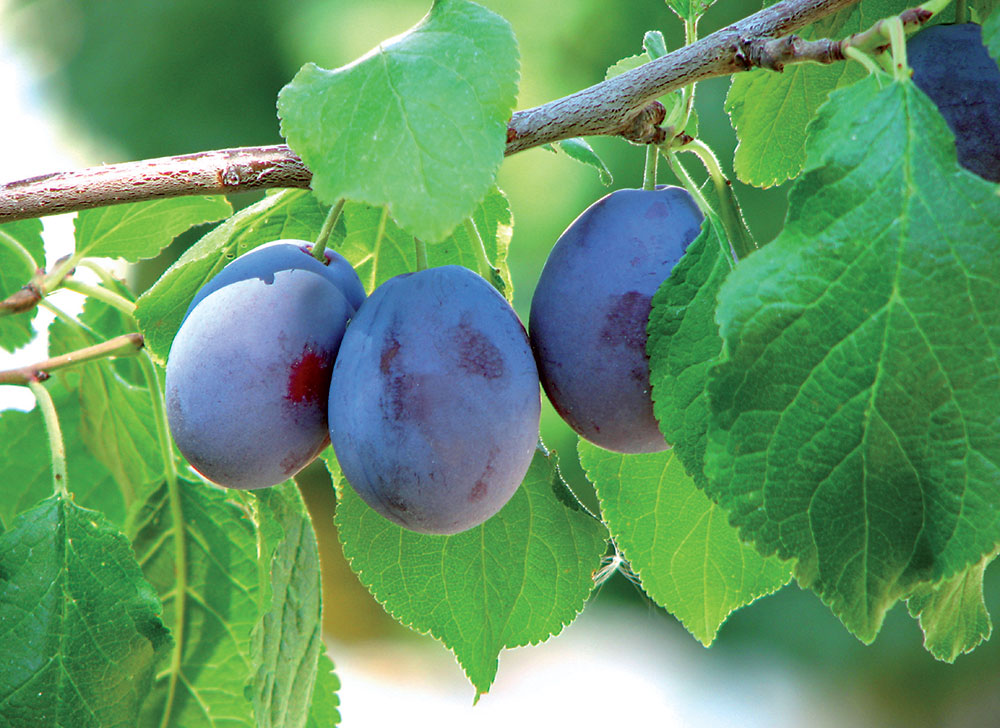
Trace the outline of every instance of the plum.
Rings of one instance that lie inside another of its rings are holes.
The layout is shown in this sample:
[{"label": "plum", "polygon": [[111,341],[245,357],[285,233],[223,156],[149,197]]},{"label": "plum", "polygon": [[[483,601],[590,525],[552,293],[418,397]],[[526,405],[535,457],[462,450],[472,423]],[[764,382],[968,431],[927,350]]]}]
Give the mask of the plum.
[{"label": "plum", "polygon": [[260,247],[236,259],[198,293],[172,344],[166,367],[166,403],[170,430],[178,447],[194,468],[211,481],[229,487],[245,489],[266,487],[282,482],[312,461],[328,441],[326,410],[334,360],[353,308],[339,287],[332,282],[321,264],[293,247],[296,265],[289,265],[284,247]]},{"label": "plum", "polygon": [[605,449],[626,453],[656,452],[668,447],[653,415],[645,334],[653,295],[699,233],[703,217],[689,193],[678,187],[664,187],[653,190],[622,189],[611,193],[587,208],[566,230],[553,247],[544,266],[530,305],[529,330],[541,382],[554,408],[579,435]]},{"label": "plum", "polygon": [[978,24],[966,23],[954,25],[935,25],[922,30],[909,39],[907,46],[908,61],[913,70],[913,81],[935,104],[954,134],[958,161],[963,167],[992,182],[1000,182],[1000,68],[991,57],[982,42],[982,29]]},{"label": "plum", "polygon": [[537,443],[540,412],[539,379],[524,328],[507,301],[480,276],[461,266],[445,266],[393,277],[376,289],[361,307],[347,330],[334,368],[329,401],[330,437],[344,476],[361,498],[382,515],[405,528],[428,534],[451,534],[476,526],[497,512],[512,497],[528,469]]},{"label": "plum", "polygon": [[312,271],[324,276],[341,290],[354,310],[360,307],[366,296],[364,288],[356,271],[343,256],[329,249],[324,251],[327,261],[325,265],[312,256],[312,243],[295,239],[283,239],[264,244],[245,253],[232,261],[198,291],[188,307],[186,316],[204,298],[214,291],[233,282],[250,278],[270,279],[276,271],[296,268]]}]

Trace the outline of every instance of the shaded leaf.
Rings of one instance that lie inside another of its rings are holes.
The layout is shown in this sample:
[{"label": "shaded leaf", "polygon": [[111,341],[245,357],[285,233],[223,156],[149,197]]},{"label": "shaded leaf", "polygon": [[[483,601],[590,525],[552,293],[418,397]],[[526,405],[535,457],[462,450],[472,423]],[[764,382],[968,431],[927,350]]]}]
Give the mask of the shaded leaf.
[{"label": "shaded leaf", "polygon": [[613,176],[601,158],[583,138],[577,137],[555,142],[551,145],[545,145],[546,148],[554,152],[563,152],[574,160],[597,170],[601,183],[608,187],[613,181]]},{"label": "shaded leaf", "polygon": [[868,643],[876,636],[887,608],[925,582],[950,578],[992,551],[1000,535],[1000,448],[996,416],[1000,407],[1000,263],[992,243],[1000,238],[1000,201],[994,186],[958,167],[950,135],[934,104],[910,82],[890,82],[882,74],[833,93],[811,128],[806,172],[790,191],[788,221],[777,239],[741,262],[721,287],[717,314],[725,357],[709,374],[710,417],[706,467],[711,497],[729,510],[742,535],[766,552],[797,560],[795,573],[801,584],[815,590],[852,632]]},{"label": "shaded leaf", "polygon": [[0,537],[0,638],[4,659],[0,661],[0,723],[13,726],[56,725],[88,728],[135,725],[140,707],[147,694],[157,658],[169,644],[171,638],[161,619],[161,608],[155,592],[144,579],[128,541],[99,514],[76,506],[68,497],[52,496],[16,519]]},{"label": "shaded leaf", "polygon": [[[252,687],[252,699],[258,728],[300,728],[306,724],[314,694],[318,661],[323,652],[321,604],[320,564],[316,540],[306,507],[295,484],[290,482],[254,492],[257,499],[261,549],[260,562],[268,570],[261,582],[264,610],[254,630],[250,655],[257,670]],[[320,702],[329,702],[325,695]]]},{"label": "shaded leaf", "polygon": [[673,452],[699,487],[705,485],[704,462],[709,407],[706,389],[709,369],[721,352],[722,342],[715,319],[716,295],[734,263],[728,244],[720,233],[719,224],[710,219],[703,225],[701,234],[690,245],[681,260],[654,295],[647,330],[647,352],[649,356],[654,413],[666,440],[673,445]]}]

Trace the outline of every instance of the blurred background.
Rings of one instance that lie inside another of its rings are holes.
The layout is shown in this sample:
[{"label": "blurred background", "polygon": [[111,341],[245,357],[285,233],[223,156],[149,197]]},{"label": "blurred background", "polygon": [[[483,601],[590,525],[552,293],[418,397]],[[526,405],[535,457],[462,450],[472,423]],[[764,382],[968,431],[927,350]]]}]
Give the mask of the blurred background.
[{"label": "blurred background", "polygon": [[[497,683],[478,705],[453,655],[430,637],[414,634],[388,618],[344,564],[331,522],[335,501],[324,470],[308,471],[306,493],[322,545],[327,641],[342,681],[342,713],[345,726],[378,726],[401,720],[408,725],[499,725],[567,720],[586,724],[643,722],[682,726],[1000,726],[1000,642],[996,638],[951,666],[938,663],[921,647],[921,632],[902,606],[895,607],[875,645],[866,648],[850,635],[817,598],[793,585],[733,615],[708,651],[621,574],[602,585],[578,621],[545,644],[502,653]],[[426,12],[430,0],[270,0],[160,0],[0,0],[0,182],[77,167],[227,147],[280,142],[274,101],[279,90],[307,60],[329,68],[340,66],[414,24]],[[521,45],[521,82],[518,108],[532,107],[603,80],[606,67],[639,51],[645,30],[661,29],[671,50],[682,43],[682,27],[661,0],[481,0],[510,21]],[[526,321],[531,294],[549,249],[563,229],[589,204],[608,192],[592,170],[541,149],[506,159],[499,176],[516,218],[510,256],[516,308]],[[730,172],[735,137],[722,109],[728,78],[700,83],[697,106],[702,136]],[[750,227],[761,243],[772,239],[784,221],[786,188],[757,190],[734,183]],[[543,412],[543,439],[563,456],[562,471],[585,503],[597,503],[575,460],[575,437],[549,408]],[[615,139],[590,139],[615,176],[614,188],[641,185],[644,150]],[[728,0],[708,12],[701,24],[704,35],[758,9],[753,0]],[[186,235],[160,258],[127,273],[138,293],[197,236]],[[49,262],[71,249],[71,221],[57,217],[45,219]],[[44,341],[12,356],[0,355],[0,368],[44,358]],[[987,607],[1000,614],[1000,580],[987,573]],[[0,387],[0,408],[34,404]],[[241,207],[259,198],[248,194],[233,201]],[[662,168],[660,182],[674,183]]]}]

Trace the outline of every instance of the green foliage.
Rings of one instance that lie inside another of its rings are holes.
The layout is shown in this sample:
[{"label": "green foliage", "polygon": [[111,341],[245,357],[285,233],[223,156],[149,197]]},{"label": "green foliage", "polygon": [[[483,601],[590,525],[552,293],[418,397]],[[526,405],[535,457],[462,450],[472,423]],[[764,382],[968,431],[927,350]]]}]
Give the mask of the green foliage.
[{"label": "green foliage", "polygon": [[[343,212],[344,238],[335,248],[355,267],[368,293],[393,276],[416,270],[415,238],[393,222],[386,207],[374,207],[360,203],[347,203]],[[487,257],[495,267],[499,268],[506,288],[506,296],[511,297],[513,288],[506,260],[512,231],[512,217],[508,203],[502,191],[494,187],[474,209],[472,216],[486,249]],[[476,254],[463,226],[458,228],[442,242],[427,246],[428,265],[433,266],[456,264],[476,270]]]},{"label": "green foliage", "polygon": [[[20,289],[29,282],[37,269],[44,267],[45,259],[41,234],[42,228],[41,220],[29,219],[0,225],[0,299],[6,298]],[[0,317],[0,348],[11,352],[29,342],[33,336],[31,324],[36,312],[32,311],[16,316]]]},{"label": "green foliage", "polygon": [[232,214],[232,205],[223,197],[187,197],[158,200],[81,211],[75,219],[76,239],[76,254],[80,256],[120,256],[131,262],[155,256],[178,235],[193,226],[222,219]]},{"label": "green foliage", "polygon": [[780,588],[790,579],[790,568],[773,557],[764,559],[750,546],[740,543],[735,529],[728,524],[725,512],[696,487],[672,451],[630,455],[608,452],[581,439],[579,443],[580,460],[600,499],[602,516],[649,597],[677,617],[705,647],[713,642],[720,626],[732,611]]},{"label": "green foliage", "polygon": [[721,352],[722,343],[715,320],[716,297],[723,282],[735,263],[717,219],[709,217],[697,239],[691,243],[686,254],[654,296],[648,326],[647,352],[650,358],[650,376],[655,415],[666,440],[672,444],[677,457],[686,471],[700,487],[706,483],[703,467],[709,407],[706,389],[709,369]]},{"label": "green foliage", "polygon": [[[925,647],[936,659],[950,663],[991,636],[983,578],[1000,545],[1000,258],[1000,199],[994,186],[957,167],[950,133],[930,101],[912,85],[847,63],[735,74],[725,106],[740,139],[734,169],[742,180],[763,187],[793,179],[785,228],[771,244],[735,260],[753,240],[732,240],[715,210],[652,301],[646,339],[654,411],[671,450],[647,455],[616,455],[581,441],[576,454],[600,501],[599,519],[582,507],[561,477],[554,454],[538,451],[523,484],[503,510],[481,526],[449,537],[407,532],[375,514],[344,482],[331,449],[322,454],[337,490],[336,528],[350,567],[391,616],[451,648],[479,696],[494,684],[501,650],[544,641],[575,619],[604,573],[610,538],[651,599],[678,618],[699,642],[711,645],[729,614],[795,579],[817,593],[855,636],[873,641],[889,608],[902,599],[923,630]],[[314,190],[275,191],[235,214],[223,197],[192,197],[101,208],[77,214],[74,264],[99,255],[134,261],[155,256],[188,227],[222,219],[138,298],[106,275],[78,314],[60,311],[49,329],[49,356],[67,354],[126,333],[142,332],[146,348],[135,356],[91,361],[40,375],[58,413],[65,444],[68,495],[52,495],[54,466],[61,457],[38,410],[0,414],[0,725],[195,725],[323,727],[339,723],[339,680],[323,648],[320,569],[316,536],[304,502],[292,481],[260,492],[227,491],[199,479],[173,448],[165,419],[162,364],[194,293],[237,255],[275,239],[315,240],[333,202],[347,200],[328,243],[356,267],[367,290],[416,267],[419,240],[431,265],[479,267],[481,255],[463,222],[471,217],[506,297],[511,298],[512,209],[496,181],[518,82],[518,47],[507,21],[466,0],[437,0],[422,22],[349,65],[328,72],[308,63],[279,95],[282,133],[314,173]],[[0,300],[41,277],[45,261],[40,220],[0,225]],[[842,38],[908,6],[900,0],[865,0],[801,32],[807,38]],[[10,315],[0,309],[0,348],[11,352],[34,339],[33,311]],[[611,181],[610,167],[586,140],[577,137],[550,145]],[[970,3],[994,58],[1000,58],[1000,17],[993,0]],[[667,53],[663,34],[649,31],[642,52],[608,68],[609,79]],[[711,1],[667,0],[690,32]],[[668,125],[680,124],[692,91],[667,94]],[[49,269],[44,295],[61,284]],[[88,8],[85,23],[108,15]]]},{"label": "green foliage", "polygon": [[880,75],[833,94],[812,127],[805,174],[792,188],[788,220],[780,237],[737,267],[720,290],[718,314],[726,355],[711,373],[707,467],[712,495],[762,551],[796,559],[796,577],[823,597],[851,631],[867,642],[875,638],[886,610],[923,582],[950,577],[991,551],[1000,534],[994,504],[1000,496],[1000,442],[995,433],[1000,326],[996,307],[1000,266],[982,242],[1000,237],[1000,201],[994,186],[958,168],[945,124],[930,101],[910,83],[889,83]]},{"label": "green foliage", "polygon": [[[498,655],[502,649],[538,643],[557,633],[579,613],[594,585],[592,576],[599,566],[607,535],[605,528],[576,502],[557,470],[555,456],[538,451],[520,489],[496,516],[476,528],[451,536],[429,536],[405,530],[377,514],[348,487],[340,486],[336,522],[345,555],[361,580],[394,618],[418,631],[428,632],[452,649],[479,695],[487,692],[496,675]],[[334,479],[342,479],[329,449],[325,457]]]},{"label": "green foliage", "polygon": [[[470,212],[491,187],[504,153],[507,123],[515,102],[519,68],[516,41],[507,21],[467,0],[436,0],[427,16],[407,32],[384,43],[350,65],[331,71],[307,63],[278,97],[282,134],[315,174],[311,185],[321,199],[330,204],[341,198],[388,208],[391,216],[403,228],[425,241],[442,241]],[[398,175],[399,168],[415,171],[411,174]]]},{"label": "green foliage", "polygon": [[[866,74],[861,64],[850,61],[829,65],[799,63],[788,66],[780,74],[761,69],[733,75],[726,106],[739,139],[734,161],[735,172],[740,180],[748,184],[764,187],[780,184],[798,175],[804,163],[807,126],[831,91],[855,83]],[[876,21],[911,6],[903,0],[865,0],[797,33],[807,39],[842,38],[870,27]]]},{"label": "green foliage", "polygon": [[170,643],[170,636],[161,619],[161,607],[154,591],[141,575],[128,541],[98,513],[76,506],[71,499],[56,494],[18,516],[0,538],[0,638],[4,658],[0,663],[0,718],[5,725],[38,725],[42,723],[88,727],[133,725],[151,683],[157,658]]}]

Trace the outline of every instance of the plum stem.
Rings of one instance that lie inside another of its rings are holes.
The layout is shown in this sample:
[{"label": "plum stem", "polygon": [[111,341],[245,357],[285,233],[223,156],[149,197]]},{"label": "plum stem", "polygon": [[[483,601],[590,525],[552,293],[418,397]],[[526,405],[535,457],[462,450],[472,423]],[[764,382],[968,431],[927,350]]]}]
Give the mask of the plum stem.
[{"label": "plum stem", "polygon": [[51,462],[54,490],[55,494],[64,497],[68,497],[66,452],[64,440],[59,423],[56,409],[50,394],[37,377],[28,380],[27,384],[33,393],[43,416],[51,452]]},{"label": "plum stem", "polygon": [[483,239],[472,217],[466,217],[464,223],[467,235],[471,241],[473,250],[476,257],[480,275],[487,280],[505,296],[505,284],[498,268],[494,266],[488,257]]},{"label": "plum stem", "polygon": [[429,267],[427,253],[426,243],[420,239],[414,238],[416,259],[416,265],[417,271],[421,271],[425,270]]},{"label": "plum stem", "polygon": [[657,147],[653,144],[648,144],[646,148],[646,155],[642,188],[644,190],[654,190],[656,186],[658,157],[659,156]]},{"label": "plum stem", "polygon": [[955,24],[963,24],[967,22],[967,5],[966,0],[955,0]]},{"label": "plum stem", "polygon": [[312,254],[318,261],[326,265],[327,261],[325,254],[327,243],[340,217],[345,205],[345,199],[341,198],[330,208],[314,244],[312,248]]}]

